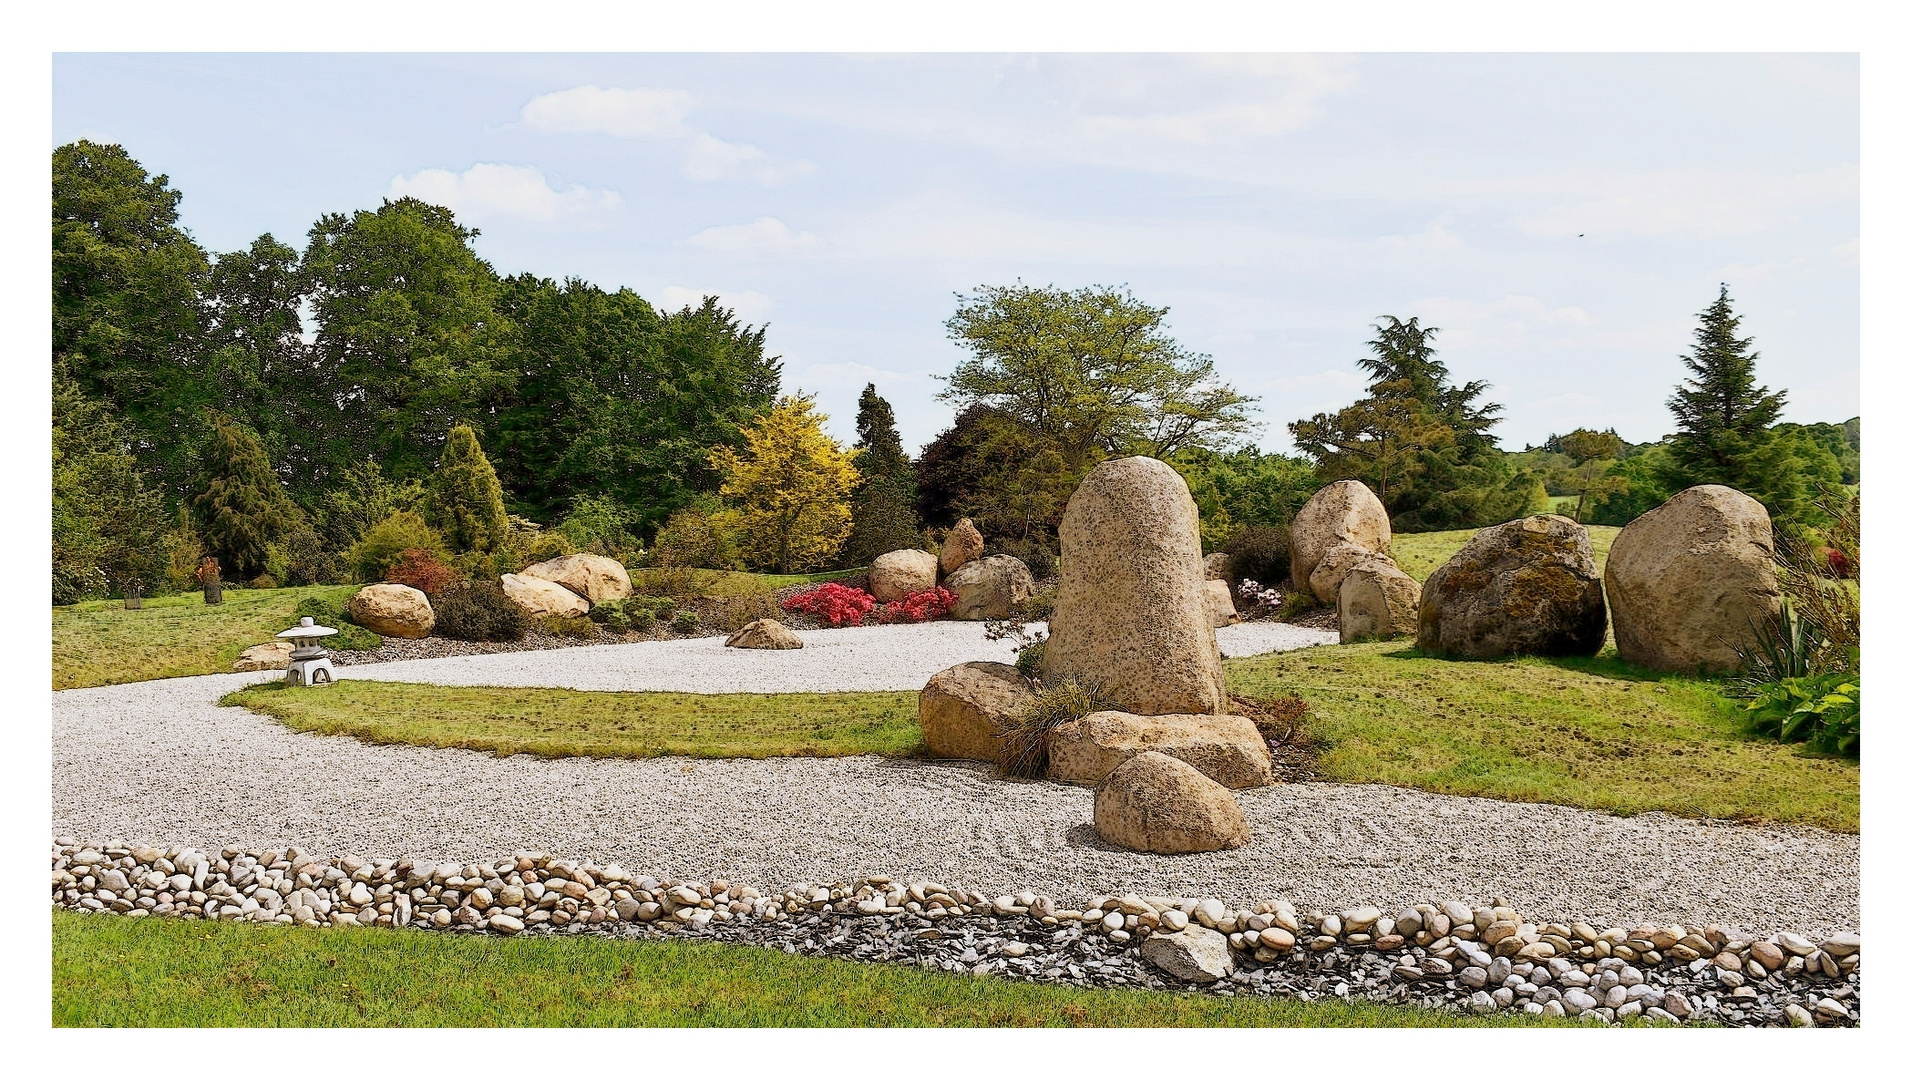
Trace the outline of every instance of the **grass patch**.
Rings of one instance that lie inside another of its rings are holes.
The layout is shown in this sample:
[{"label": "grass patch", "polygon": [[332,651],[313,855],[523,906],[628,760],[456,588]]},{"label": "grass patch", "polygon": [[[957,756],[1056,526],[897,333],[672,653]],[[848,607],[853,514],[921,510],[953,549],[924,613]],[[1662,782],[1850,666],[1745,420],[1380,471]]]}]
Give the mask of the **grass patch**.
[{"label": "grass patch", "polygon": [[1859,830],[1859,766],[1745,734],[1740,713],[1714,683],[1645,672],[1610,656],[1574,660],[1454,661],[1425,657],[1406,644],[1395,642],[1321,648],[1228,662],[1229,686],[1236,692],[1267,698],[1298,695],[1309,703],[1308,730],[1322,748],[1318,766],[1322,780],[1399,785],[1439,792],[1576,806],[1628,814],[1659,810],[1683,816],[1802,823],[1850,833]]},{"label": "grass patch", "polygon": [[322,687],[290,687],[279,681],[235,691],[220,703],[241,706],[275,717],[296,731],[351,736],[376,744],[404,744],[552,757],[638,758],[667,755],[713,758],[881,754],[902,757],[921,748],[915,693],[723,694],[640,693],[532,688],[453,687],[347,679]]},{"label": "grass patch", "polygon": [[243,649],[268,641],[298,621],[295,610],[302,599],[313,596],[340,606],[358,589],[356,585],[270,589],[227,590],[223,604],[206,605],[198,592],[145,599],[140,610],[126,610],[118,600],[90,601],[52,609],[52,685],[57,690],[181,676],[228,672]]},{"label": "grass patch", "polygon": [[[1395,533],[1391,541],[1391,553],[1401,569],[1419,582],[1424,582],[1431,573],[1455,554],[1478,530],[1465,529],[1422,533]],[[1603,577],[1606,559],[1612,543],[1620,527],[1591,525],[1587,527],[1597,570]]]},{"label": "grass patch", "polygon": [[[771,574],[697,569],[689,572],[693,596],[714,598],[737,597],[770,592],[789,586],[855,578],[867,572],[867,567],[847,570],[808,574]],[[662,576],[665,572],[650,568],[640,568],[628,572],[635,590],[642,593],[648,580]]]},{"label": "grass patch", "polygon": [[55,1026],[170,1027],[263,1026],[370,1026],[1055,1027],[1156,1026],[1484,1027],[1537,1026],[1534,1019],[1500,1014],[1484,1017],[1340,1000],[1309,1002],[1166,992],[1087,989],[954,975],[911,967],[801,957],[757,947],[674,941],[622,941],[592,937],[501,938],[362,928],[314,929],[234,923],[90,916],[55,911],[52,923],[52,1021]]}]

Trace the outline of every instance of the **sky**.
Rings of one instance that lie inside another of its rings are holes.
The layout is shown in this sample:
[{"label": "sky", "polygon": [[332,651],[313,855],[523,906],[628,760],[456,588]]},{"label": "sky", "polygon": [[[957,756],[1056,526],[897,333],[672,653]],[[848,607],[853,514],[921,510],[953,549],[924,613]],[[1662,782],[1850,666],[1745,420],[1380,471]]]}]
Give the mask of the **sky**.
[{"label": "sky", "polygon": [[1144,302],[1168,308],[1168,331],[1259,404],[1260,447],[1291,451],[1286,423],[1361,397],[1360,360],[1379,316],[1420,317],[1457,380],[1486,379],[1505,411],[1496,433],[1511,450],[1584,425],[1647,442],[1673,429],[1666,406],[1701,311],[1728,284],[1767,385],[1789,392],[1786,420],[1838,422],[1859,413],[1859,67],[1855,54],[431,54],[65,54],[53,58],[53,145],[81,138],[115,142],[182,191],[181,221],[211,251],[237,250],[264,232],[299,245],[317,217],[408,194],[449,206],[481,233],[474,246],[500,273],[582,278],[674,309],[713,293],[766,334],[789,391],[815,392],[836,436],[852,441],[857,394],[870,381],[894,406],[906,445],[919,449],[953,418],[938,381],[965,355],[944,329],[960,294],[986,284],[1126,285]]}]

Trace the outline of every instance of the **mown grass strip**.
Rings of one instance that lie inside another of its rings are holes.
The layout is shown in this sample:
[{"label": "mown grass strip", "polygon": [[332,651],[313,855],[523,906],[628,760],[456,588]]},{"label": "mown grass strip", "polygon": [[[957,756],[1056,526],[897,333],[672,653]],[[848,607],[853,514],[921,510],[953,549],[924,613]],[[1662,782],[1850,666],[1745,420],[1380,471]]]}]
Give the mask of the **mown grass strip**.
[{"label": "mown grass strip", "polygon": [[639,693],[531,688],[450,687],[347,679],[324,687],[295,688],[276,682],[236,691],[221,700],[275,717],[296,731],[357,737],[368,742],[454,748],[555,758],[576,756],[632,758],[672,755],[708,758],[759,758],[784,756],[911,755],[922,748],[914,693],[728,694]]},{"label": "mown grass strip", "polygon": [[1309,703],[1308,730],[1320,743],[1319,769],[1323,780],[1405,786],[1445,793],[1576,806],[1628,814],[1658,810],[1682,816],[1801,823],[1852,833],[1859,829],[1859,765],[1747,735],[1739,714],[1717,683],[1662,675],[1630,667],[1610,655],[1578,660],[1450,661],[1423,656],[1404,642],[1329,647],[1228,662],[1229,685],[1235,693],[1274,697],[1296,694]]},{"label": "mown grass strip", "polygon": [[54,912],[52,928],[52,1019],[55,1026],[146,1027],[292,1026],[1099,1027],[1535,1027],[1535,1019],[1501,1014],[1484,1017],[1339,1000],[1310,1002],[1148,991],[1096,990],[797,956],[759,947],[674,941],[624,941],[595,937],[500,938],[364,928],[320,929]]},{"label": "mown grass strip", "polygon": [[265,642],[296,623],[295,609],[302,598],[316,596],[341,604],[355,592],[358,586],[314,586],[299,588],[228,590],[223,603],[208,606],[198,592],[146,599],[139,610],[125,610],[121,601],[91,601],[52,609],[52,686],[56,690],[228,671],[243,649]]}]

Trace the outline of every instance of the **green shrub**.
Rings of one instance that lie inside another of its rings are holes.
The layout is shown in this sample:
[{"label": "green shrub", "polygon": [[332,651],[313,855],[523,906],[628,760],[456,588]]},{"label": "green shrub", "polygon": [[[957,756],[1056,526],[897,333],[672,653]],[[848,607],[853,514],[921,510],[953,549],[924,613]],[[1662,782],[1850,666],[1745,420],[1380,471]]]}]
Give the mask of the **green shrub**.
[{"label": "green shrub", "polygon": [[1039,539],[1005,539],[996,547],[999,552],[1017,558],[1027,566],[1033,578],[1040,581],[1055,577],[1059,564],[1057,553]]},{"label": "green shrub", "polygon": [[1835,671],[1817,675],[1782,679],[1761,687],[1745,707],[1754,732],[1786,742],[1802,742],[1815,751],[1858,758],[1860,754],[1860,673]]},{"label": "green shrub", "polygon": [[642,554],[641,545],[629,528],[634,515],[609,497],[586,495],[576,498],[571,509],[558,524],[555,531],[564,536],[577,550],[615,559],[629,566]]},{"label": "green shrub", "polygon": [[742,543],[733,513],[728,513],[715,499],[702,499],[674,512],[659,531],[654,542],[650,560],[656,567],[697,568],[724,570],[739,570],[743,568]]},{"label": "green shrub", "polygon": [[1291,547],[1289,527],[1260,525],[1239,529],[1230,536],[1224,547],[1229,556],[1227,573],[1231,584],[1247,578],[1265,585],[1277,585],[1291,577]]},{"label": "green shrub", "polygon": [[1056,600],[1056,593],[1053,588],[1031,595],[1023,604],[1022,617],[1025,621],[1036,622],[1045,622],[1053,616]]},{"label": "green shrub", "polygon": [[700,618],[697,612],[688,610],[679,610],[671,619],[671,627],[675,632],[686,634],[695,632],[699,628]]},{"label": "green shrub", "polygon": [[515,641],[522,637],[529,624],[529,618],[521,607],[507,596],[499,582],[491,579],[455,583],[446,588],[434,604],[435,620],[434,632],[442,637],[468,641]]},{"label": "green shrub", "polygon": [[577,616],[548,616],[542,620],[544,628],[548,633],[562,637],[585,638],[597,637],[600,632],[598,626],[587,617]]},{"label": "green shrub", "polygon": [[1056,727],[1082,718],[1095,712],[1119,707],[1102,694],[1093,681],[1069,676],[1040,689],[1024,706],[999,743],[997,764],[1004,776],[1038,778],[1047,774],[1050,732]]},{"label": "green shrub", "polygon": [[1047,639],[1031,643],[1018,651],[1015,663],[1016,668],[1025,678],[1034,679],[1039,677]]},{"label": "green shrub", "polygon": [[406,549],[386,573],[385,581],[416,588],[434,601],[448,587],[459,580],[459,573],[423,549]]},{"label": "green shrub", "polygon": [[416,512],[402,511],[393,514],[371,527],[348,553],[347,561],[358,580],[364,582],[381,581],[406,550],[417,549],[427,552],[442,561],[450,557],[442,538]]},{"label": "green shrub", "polygon": [[632,629],[632,619],[622,611],[615,611],[610,613],[604,621],[604,625],[614,632],[621,633]]},{"label": "green shrub", "polygon": [[448,543],[459,552],[492,552],[506,544],[507,520],[500,484],[470,425],[460,424],[450,429],[431,482],[429,506]]}]

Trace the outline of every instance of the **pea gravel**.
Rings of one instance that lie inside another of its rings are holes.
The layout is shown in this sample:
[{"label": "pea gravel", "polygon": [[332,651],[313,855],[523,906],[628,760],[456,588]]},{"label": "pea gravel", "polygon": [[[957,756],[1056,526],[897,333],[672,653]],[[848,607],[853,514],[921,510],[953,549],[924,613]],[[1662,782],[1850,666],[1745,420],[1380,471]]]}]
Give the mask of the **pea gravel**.
[{"label": "pea gravel", "polygon": [[[1242,904],[1274,896],[1324,908],[1501,898],[1538,918],[1736,924],[1750,931],[1825,934],[1858,928],[1859,837],[1800,827],[1742,825],[1649,814],[1628,818],[1570,808],[1444,796],[1380,786],[1289,784],[1238,793],[1255,840],[1237,851],[1164,858],[1110,849],[1094,835],[1090,790],[1051,783],[998,781],[982,765],[874,758],[699,761],[500,758],[470,751],[373,746],[348,738],[297,734],[242,709],[217,707],[220,695],[260,679],[257,673],[174,679],[53,693],[52,832],[208,848],[301,846],[319,852],[407,853],[420,858],[469,860],[518,849],[545,850],[693,878],[725,877],[766,887],[875,874],[919,875],[985,891],[1033,889],[1074,901],[1105,892],[1207,896]],[[808,632],[804,651],[741,655],[710,639],[365,665],[340,675],[471,685],[560,685],[602,689],[804,690],[913,689],[941,666],[1008,651],[971,624]]]}]

